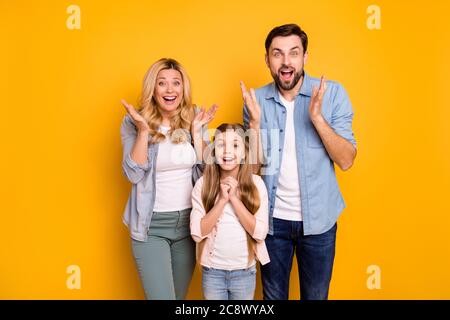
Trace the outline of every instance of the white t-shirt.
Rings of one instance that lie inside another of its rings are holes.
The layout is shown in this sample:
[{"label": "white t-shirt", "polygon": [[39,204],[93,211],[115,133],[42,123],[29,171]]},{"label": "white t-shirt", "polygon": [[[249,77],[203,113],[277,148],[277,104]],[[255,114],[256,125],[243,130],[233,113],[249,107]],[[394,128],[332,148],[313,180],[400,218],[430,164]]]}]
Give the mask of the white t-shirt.
[{"label": "white t-shirt", "polygon": [[[160,142],[158,148],[158,153],[156,163],[156,195],[154,207],[154,211],[159,212],[175,211],[190,208],[192,207],[191,200],[191,193],[193,188],[192,181],[192,168],[196,162],[196,153],[190,142],[185,142],[177,144],[170,141],[170,137],[166,137],[166,140]],[[160,132],[166,134],[170,129],[170,127],[160,126]]]},{"label": "white t-shirt", "polygon": [[286,109],[286,123],[284,144],[276,194],[273,215],[276,218],[294,221],[302,221],[301,208],[300,188],[297,164],[297,156],[295,142],[294,113],[294,107],[295,101],[288,101],[280,94],[279,94],[281,102],[282,102]]},{"label": "white t-shirt", "polygon": [[[224,270],[231,270],[244,269],[249,267],[249,254],[251,260],[250,265],[254,265],[256,262],[253,251],[248,249],[248,245],[246,231],[240,222],[230,202],[228,202],[225,206],[222,214],[216,224],[217,231],[214,243],[213,253],[210,259],[211,267]],[[268,212],[268,207],[266,186],[261,178],[257,175],[253,175],[253,180],[259,192],[261,200],[259,211],[264,212]]]}]

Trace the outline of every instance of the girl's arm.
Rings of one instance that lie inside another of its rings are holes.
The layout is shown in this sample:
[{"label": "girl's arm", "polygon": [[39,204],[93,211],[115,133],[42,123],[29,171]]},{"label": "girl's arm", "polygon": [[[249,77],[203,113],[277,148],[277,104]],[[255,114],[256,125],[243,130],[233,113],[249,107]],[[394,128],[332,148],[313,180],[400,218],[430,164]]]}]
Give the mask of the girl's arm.
[{"label": "girl's arm", "polygon": [[213,229],[217,222],[218,218],[222,215],[224,208],[224,207],[228,201],[223,199],[219,199],[214,206],[202,219],[200,225],[201,233],[202,235],[206,235],[210,233]]},{"label": "girl's arm", "polygon": [[260,199],[260,207],[254,215],[247,209],[237,194],[237,181],[233,179],[226,180],[229,184],[233,185],[230,194],[230,201],[241,224],[248,233],[257,241],[263,241],[268,233],[268,200],[267,191],[264,183],[258,175],[256,179],[254,180],[258,190]]},{"label": "girl's arm", "polygon": [[192,194],[192,209],[190,219],[190,225],[191,235],[195,242],[199,242],[210,235],[210,234],[222,213],[223,213],[224,207],[228,201],[228,191],[229,187],[225,185],[221,185],[221,190],[219,198],[212,209],[206,214],[201,197],[201,193],[203,185],[203,177],[199,179],[194,187]]},{"label": "girl's arm", "polygon": [[230,197],[230,202],[234,209],[235,213],[244,229],[251,235],[253,235],[255,229],[256,223],[256,219],[254,215],[250,213],[241,200],[235,195]]}]

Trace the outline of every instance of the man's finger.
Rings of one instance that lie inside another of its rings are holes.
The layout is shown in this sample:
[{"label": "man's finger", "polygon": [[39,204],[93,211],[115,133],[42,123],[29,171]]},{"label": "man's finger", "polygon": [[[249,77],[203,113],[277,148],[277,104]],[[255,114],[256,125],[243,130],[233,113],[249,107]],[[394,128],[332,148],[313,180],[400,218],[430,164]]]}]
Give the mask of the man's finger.
[{"label": "man's finger", "polygon": [[317,87],[313,87],[312,97],[311,98],[312,100],[316,100],[318,98],[319,92],[319,88]]},{"label": "man's finger", "polygon": [[243,95],[245,95],[247,92],[247,90],[243,81],[241,79],[240,84]]},{"label": "man's finger", "polygon": [[319,90],[319,95],[322,96],[323,96],[324,93],[326,89],[326,81],[324,76],[322,76],[321,79]]},{"label": "man's finger", "polygon": [[255,91],[252,87],[250,90],[251,97],[253,101],[254,105],[255,104],[257,103],[257,99],[256,96]]}]

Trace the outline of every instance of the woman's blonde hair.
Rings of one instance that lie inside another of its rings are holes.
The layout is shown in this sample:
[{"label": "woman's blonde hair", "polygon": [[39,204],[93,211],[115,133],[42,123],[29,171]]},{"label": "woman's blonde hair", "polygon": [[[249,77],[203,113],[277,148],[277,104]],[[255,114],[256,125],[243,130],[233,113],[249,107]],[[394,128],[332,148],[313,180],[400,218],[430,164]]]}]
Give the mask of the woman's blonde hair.
[{"label": "woman's blonde hair", "polygon": [[[253,214],[255,214],[259,208],[260,202],[259,193],[256,186],[253,181],[252,165],[250,164],[249,149],[249,143],[248,138],[245,134],[244,127],[240,124],[232,124],[224,123],[217,128],[214,137],[214,142],[218,133],[224,133],[228,131],[234,131],[241,137],[245,147],[244,159],[241,162],[237,179],[239,184],[239,188],[241,199],[246,208]],[[220,166],[213,159],[215,155],[214,147],[212,147],[207,157],[209,158],[206,165],[203,176],[202,198],[202,202],[206,212],[210,211],[214,205],[217,197],[220,191]]]},{"label": "woman's blonde hair", "polygon": [[183,89],[183,96],[179,105],[171,117],[171,129],[168,133],[174,143],[178,143],[187,141],[187,136],[186,131],[189,132],[194,115],[194,107],[192,103],[191,88],[189,76],[183,66],[176,60],[168,58],[164,58],[157,61],[149,68],[144,77],[140,102],[139,112],[147,121],[150,129],[149,133],[152,137],[150,141],[152,144],[160,142],[165,139],[165,135],[158,131],[162,121],[162,116],[158,108],[158,104],[154,96],[158,73],[162,70],[169,69],[173,69],[179,71],[182,77]]}]

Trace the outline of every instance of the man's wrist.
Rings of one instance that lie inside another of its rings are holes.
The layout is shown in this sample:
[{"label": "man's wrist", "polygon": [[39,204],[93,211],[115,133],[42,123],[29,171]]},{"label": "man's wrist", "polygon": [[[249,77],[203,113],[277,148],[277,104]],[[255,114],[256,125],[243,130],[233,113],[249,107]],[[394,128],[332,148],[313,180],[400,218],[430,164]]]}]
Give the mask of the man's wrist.
[{"label": "man's wrist", "polygon": [[249,128],[254,129],[259,129],[260,127],[260,122],[258,121],[250,121],[249,124]]},{"label": "man's wrist", "polygon": [[310,118],[312,122],[315,126],[320,125],[327,123],[325,119],[322,114],[320,114],[318,115]]}]

